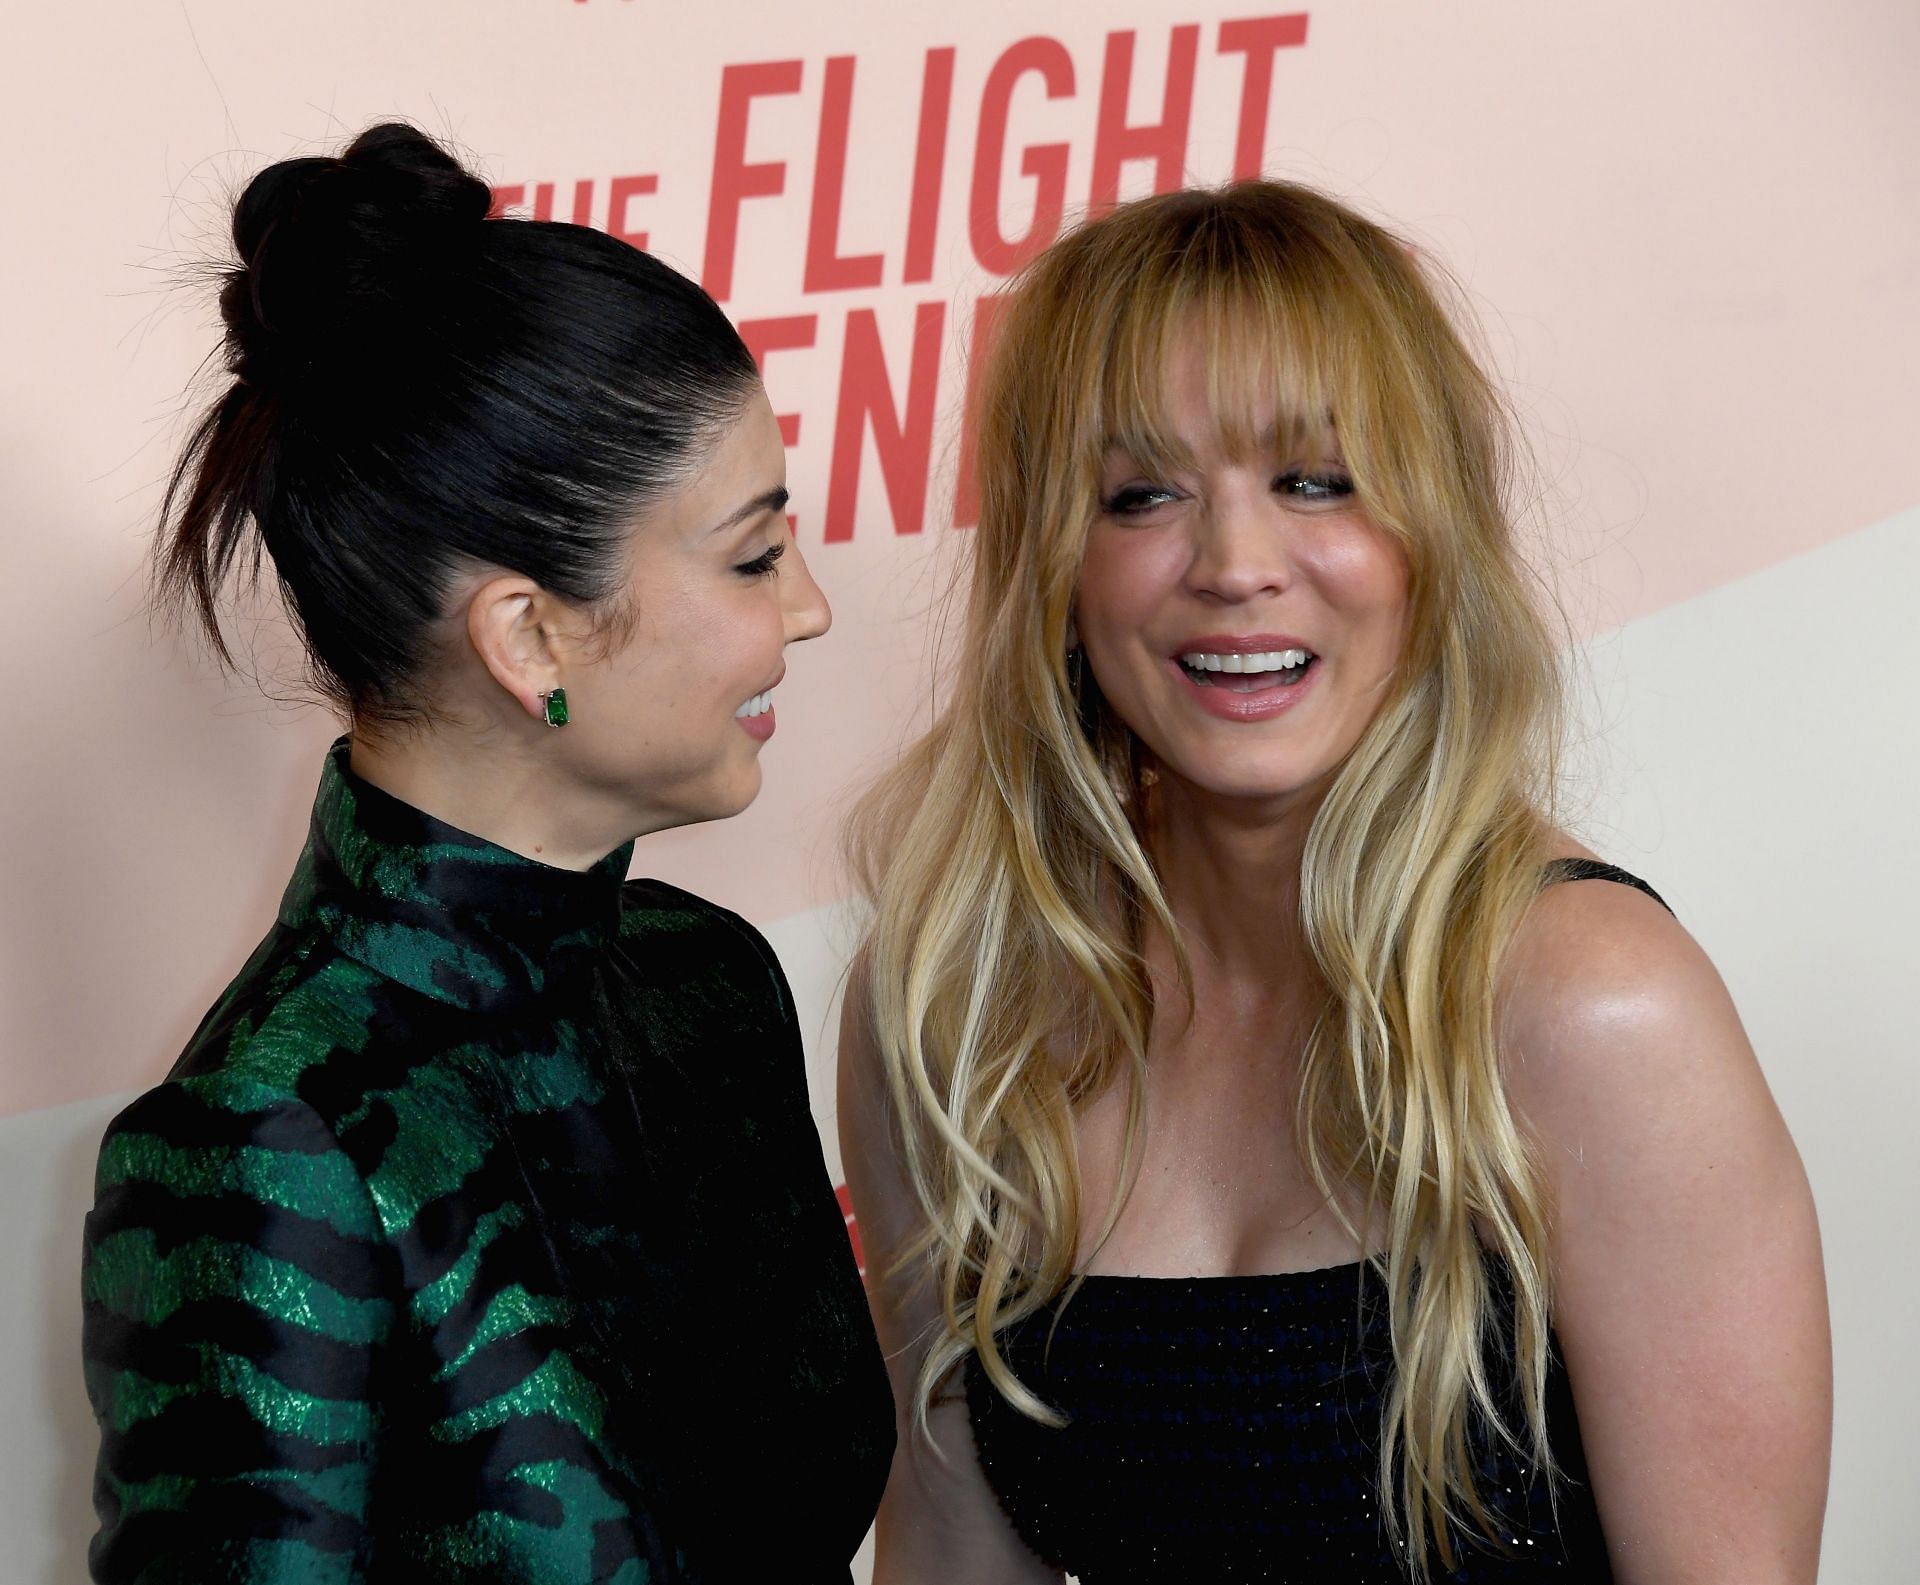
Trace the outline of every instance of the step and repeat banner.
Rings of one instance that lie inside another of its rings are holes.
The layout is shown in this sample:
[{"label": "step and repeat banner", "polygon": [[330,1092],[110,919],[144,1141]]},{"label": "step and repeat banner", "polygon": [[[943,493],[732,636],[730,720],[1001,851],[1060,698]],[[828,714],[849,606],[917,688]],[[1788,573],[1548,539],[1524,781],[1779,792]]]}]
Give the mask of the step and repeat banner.
[{"label": "step and repeat banner", "polygon": [[830,1167],[834,1002],[857,921],[836,852],[849,800],[925,721],[940,693],[943,613],[977,509],[967,465],[966,391],[1012,274],[1091,207],[1147,192],[1265,172],[1316,183],[1389,222],[1459,283],[1537,459],[1538,559],[1569,621],[1580,716],[1574,794],[1587,841],[1658,884],[1723,966],[1813,1173],[1833,1275],[1839,1402],[1826,1579],[1880,1582],[1907,1566],[1894,1523],[1920,1451],[1912,1372],[1883,1379],[1920,1300],[1900,1209],[1920,1196],[1910,900],[1920,882],[1920,651],[1905,592],[1920,585],[1920,12],[1904,0],[1616,5],[1345,0],[1277,7],[1165,0],[979,0],[965,7],[817,0],[333,0],[317,3],[104,0],[82,9],[18,5],[9,13],[8,212],[0,291],[8,372],[0,414],[5,883],[0,910],[0,1242],[13,1279],[0,1293],[8,1581],[81,1578],[93,1439],[77,1371],[79,1234],[100,1127],[129,1094],[155,1081],[270,921],[335,723],[305,699],[286,630],[262,603],[235,618],[244,675],[228,679],[143,610],[144,561],[161,482],[210,384],[212,285],[233,197],[256,168],[398,116],[450,142],[493,183],[497,211],[598,226],[698,278],[735,319],[761,365],[788,448],[795,532],[837,616],[830,637],[794,651],[760,801],[740,819],[646,839],[635,865],[736,907],[768,932],[794,979]]}]

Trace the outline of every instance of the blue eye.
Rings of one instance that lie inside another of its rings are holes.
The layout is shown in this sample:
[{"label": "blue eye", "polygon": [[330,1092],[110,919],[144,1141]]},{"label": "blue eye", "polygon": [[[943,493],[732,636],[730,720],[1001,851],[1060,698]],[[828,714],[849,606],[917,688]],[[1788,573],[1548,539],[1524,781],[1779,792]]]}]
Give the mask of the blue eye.
[{"label": "blue eye", "polygon": [[784,553],[786,545],[784,540],[772,545],[761,555],[746,563],[737,565],[735,570],[745,576],[752,578],[768,576],[774,573],[778,561]]},{"label": "blue eye", "polygon": [[1348,498],[1355,492],[1351,477],[1344,472],[1336,470],[1310,474],[1295,469],[1280,476],[1275,482],[1275,489],[1283,494],[1304,502],[1324,502]]}]

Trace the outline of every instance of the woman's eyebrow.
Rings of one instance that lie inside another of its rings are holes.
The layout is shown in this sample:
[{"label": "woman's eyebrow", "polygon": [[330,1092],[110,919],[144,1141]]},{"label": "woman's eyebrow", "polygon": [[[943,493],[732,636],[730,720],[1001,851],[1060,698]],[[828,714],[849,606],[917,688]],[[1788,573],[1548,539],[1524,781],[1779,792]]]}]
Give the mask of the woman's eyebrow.
[{"label": "woman's eyebrow", "polygon": [[712,526],[708,533],[717,533],[736,526],[761,513],[782,510],[789,501],[789,490],[784,486],[779,486],[763,492],[740,506],[722,520]]}]

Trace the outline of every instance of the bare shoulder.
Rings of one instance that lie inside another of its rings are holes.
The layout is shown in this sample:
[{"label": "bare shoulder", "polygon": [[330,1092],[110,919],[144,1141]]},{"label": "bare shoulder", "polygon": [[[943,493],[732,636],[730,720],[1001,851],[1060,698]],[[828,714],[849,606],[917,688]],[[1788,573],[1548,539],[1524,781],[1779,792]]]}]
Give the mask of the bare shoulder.
[{"label": "bare shoulder", "polygon": [[1818,1273],[1817,1241],[1804,1169],[1730,995],[1706,952],[1662,905],[1629,885],[1580,879],[1546,886],[1520,931],[1506,970],[1500,1038],[1508,1099],[1538,1150],[1553,1210],[1552,1255],[1564,1290],[1563,1320],[1570,1329],[1613,1307],[1602,1295],[1619,1283],[1647,1297],[1668,1280],[1688,1292],[1714,1262],[1730,1259],[1752,1270],[1786,1251],[1785,1228],[1798,1228],[1803,1265]]},{"label": "bare shoulder", "polygon": [[[1705,955],[1673,913],[1649,893],[1614,879],[1585,878],[1554,881],[1541,890],[1514,941],[1504,984],[1508,1014],[1516,1020],[1515,1035],[1601,1004],[1616,1012],[1621,995],[1636,992],[1648,1012],[1673,997],[1706,989],[1702,978],[1719,981]],[[1558,858],[1593,859],[1584,849],[1559,852]]]},{"label": "bare shoulder", "polygon": [[[1559,1123],[1603,1126],[1609,1116],[1626,1123],[1645,1105],[1666,1105],[1688,1086],[1766,1087],[1732,1001],[1712,961],[1681,923],[1657,900],[1632,886],[1598,878],[1556,882],[1544,888],[1515,938],[1503,978],[1501,1037],[1507,1081],[1515,1100],[1535,1124],[1551,1135]],[[1593,856],[1568,846],[1566,856]]]}]

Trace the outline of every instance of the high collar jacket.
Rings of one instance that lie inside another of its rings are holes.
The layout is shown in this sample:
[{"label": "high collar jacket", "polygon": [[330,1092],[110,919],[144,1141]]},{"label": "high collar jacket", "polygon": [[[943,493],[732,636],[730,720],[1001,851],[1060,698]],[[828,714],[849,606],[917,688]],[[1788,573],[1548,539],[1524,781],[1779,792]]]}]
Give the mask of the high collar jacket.
[{"label": "high collar jacket", "polygon": [[88,1388],[102,1431],[91,1564],[98,1581],[500,1581],[524,1584],[842,1580],[877,1505],[893,1446],[892,1403],[848,1239],[810,1113],[792,999],[771,949],[739,917],[663,883],[625,880],[629,847],[581,873],[542,865],[436,821],[352,775],[344,739],[328,756],[305,849],[273,928],[163,1081],[109,1126],[86,1230],[84,1342]]}]

